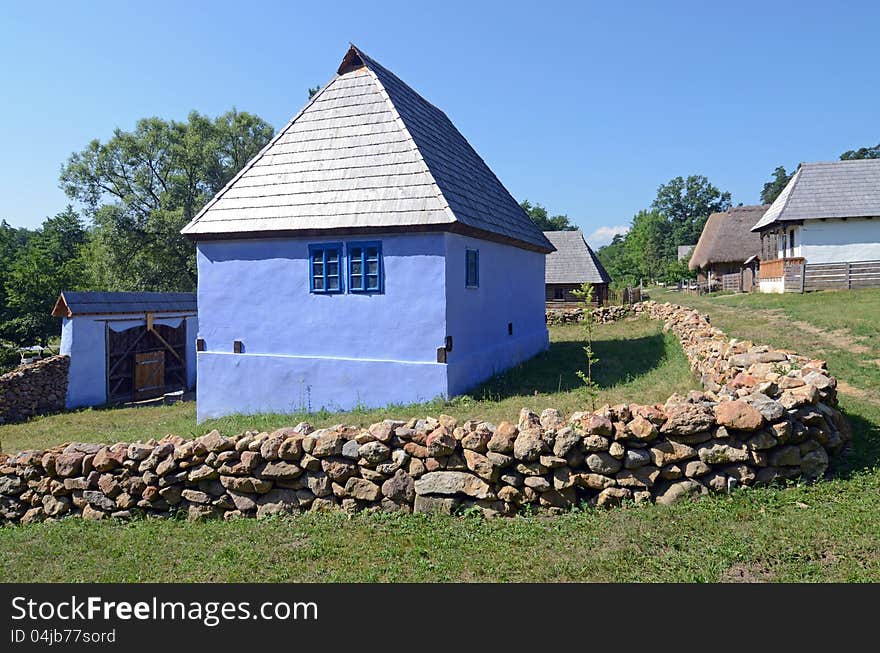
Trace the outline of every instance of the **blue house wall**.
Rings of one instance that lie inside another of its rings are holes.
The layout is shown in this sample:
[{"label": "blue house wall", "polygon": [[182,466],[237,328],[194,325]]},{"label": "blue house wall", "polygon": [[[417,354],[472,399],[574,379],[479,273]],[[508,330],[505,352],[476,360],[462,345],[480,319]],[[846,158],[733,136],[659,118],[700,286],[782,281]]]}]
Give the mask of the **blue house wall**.
[{"label": "blue house wall", "polygon": [[[544,318],[544,254],[448,233],[378,234],[365,237],[251,239],[197,242],[200,317],[199,332],[207,350],[198,353],[198,420],[232,414],[311,412],[414,403],[457,394],[547,348],[548,338]],[[309,245],[368,241],[382,242],[383,292],[372,294],[322,294],[309,292]],[[480,250],[479,288],[465,288],[465,249]],[[437,350],[450,335],[454,344],[445,364],[437,362]],[[233,353],[236,339],[242,342],[241,353]],[[513,323],[513,336],[508,333],[508,323]]]},{"label": "blue house wall", "polygon": [[[78,315],[62,318],[60,353],[70,356],[66,409],[104,405],[107,401],[106,372],[106,324],[116,332],[145,325],[145,318],[132,316],[130,320],[118,314],[108,315]],[[177,328],[186,319],[187,346],[186,351],[188,388],[193,389],[196,379],[195,340],[198,329],[198,317],[156,316],[153,322]]]},{"label": "blue house wall", "polygon": [[[447,314],[447,330],[453,338],[453,352],[447,356],[449,396],[467,392],[480,383],[548,348],[549,338],[545,317],[544,254],[511,246],[455,234],[446,234]],[[466,287],[466,253],[468,249],[479,251],[479,275],[477,288]]]},{"label": "blue house wall", "polygon": [[[447,395],[446,366],[436,362],[436,350],[443,345],[446,334],[445,274],[445,235],[437,233],[397,235],[379,234],[365,238],[302,238],[205,241],[197,243],[200,319],[200,334],[207,350],[198,353],[198,419],[235,413],[294,412],[420,402]],[[372,294],[321,294],[309,292],[309,244],[381,240],[384,278],[383,292]],[[242,341],[242,354],[233,354],[234,340]]]}]

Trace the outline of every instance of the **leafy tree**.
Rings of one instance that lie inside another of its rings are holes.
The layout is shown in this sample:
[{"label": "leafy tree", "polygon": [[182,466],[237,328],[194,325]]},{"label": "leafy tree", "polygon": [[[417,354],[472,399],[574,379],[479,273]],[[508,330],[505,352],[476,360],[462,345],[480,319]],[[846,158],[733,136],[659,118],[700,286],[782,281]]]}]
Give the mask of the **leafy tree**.
[{"label": "leafy tree", "polygon": [[671,223],[670,239],[664,251],[664,256],[668,258],[675,255],[675,247],[679,244],[691,244],[696,243],[710,214],[727,210],[731,205],[731,193],[722,192],[701,175],[692,175],[685,178],[679,176],[660,186],[651,207],[665,216]]},{"label": "leafy tree", "polygon": [[6,297],[5,284],[16,256],[26,245],[33,233],[26,229],[12,227],[4,219],[0,224],[0,325],[12,316],[8,313]]},{"label": "leafy tree", "polygon": [[614,286],[634,285],[643,280],[672,282],[694,276],[687,268],[687,261],[678,261],[677,245],[696,243],[708,216],[713,212],[727,210],[731,205],[731,193],[718,191],[704,176],[695,175],[687,178],[677,177],[660,186],[651,210],[641,210],[633,217],[631,229],[625,234],[615,236],[611,242],[596,253],[611,277]]},{"label": "leafy tree", "polygon": [[234,109],[214,119],[192,111],[185,122],[167,121],[156,117],[139,120],[131,132],[116,129],[106,144],[94,139],[83,151],[72,154],[62,169],[61,185],[68,196],[83,203],[94,224],[93,240],[90,244],[89,272],[96,275],[105,290],[192,290],[196,284],[194,248],[179,232],[211,197],[217,193],[272,137],[273,131],[270,125],[257,116]]},{"label": "leafy tree", "polygon": [[863,147],[856,150],[848,150],[840,155],[841,160],[875,159],[880,159],[880,142],[877,145],[869,147]]},{"label": "leafy tree", "polygon": [[537,225],[543,231],[557,231],[578,230],[577,226],[572,224],[567,215],[562,214],[549,216],[546,208],[538,203],[532,204],[528,199],[521,201],[520,205]]},{"label": "leafy tree", "polygon": [[760,198],[763,204],[771,204],[779,195],[791,179],[794,173],[788,174],[784,166],[778,166],[773,172],[773,178],[764,185],[760,195]]},{"label": "leafy tree", "polygon": [[83,271],[79,254],[87,239],[87,233],[78,214],[69,205],[66,210],[46,220],[38,231],[29,238],[24,246],[18,250],[8,268],[4,282],[5,308],[0,326],[0,336],[20,346],[37,343],[46,346],[50,337],[56,334],[58,329],[57,321],[50,313],[57,295],[65,289],[78,289],[83,279]]}]

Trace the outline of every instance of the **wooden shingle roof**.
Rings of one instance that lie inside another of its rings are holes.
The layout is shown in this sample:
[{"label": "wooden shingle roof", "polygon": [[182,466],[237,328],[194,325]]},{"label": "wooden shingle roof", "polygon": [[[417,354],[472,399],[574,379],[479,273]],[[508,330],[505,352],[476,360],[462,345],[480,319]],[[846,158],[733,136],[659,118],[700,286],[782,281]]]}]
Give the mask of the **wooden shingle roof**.
[{"label": "wooden shingle roof", "polygon": [[543,252],[552,251],[552,246],[444,113],[428,102],[392,73],[352,45],[335,76],[210,203],[181,232],[194,239],[259,237],[270,235],[312,235],[333,230],[354,233],[372,231],[448,230],[503,242]]},{"label": "wooden shingle roof", "polygon": [[863,217],[880,217],[880,159],[865,159],[801,164],[784,189],[752,229],[757,232],[776,223],[826,218]]},{"label": "wooden shingle roof", "polygon": [[742,263],[750,257],[761,253],[761,240],[759,235],[750,231],[754,224],[767,209],[767,205],[733,207],[726,211],[714,213],[708,218],[697,244],[693,249],[688,266],[691,271],[719,263]]},{"label": "wooden shingle roof", "polygon": [[56,317],[70,317],[78,315],[129,314],[143,314],[148,312],[161,313],[169,312],[180,313],[197,313],[197,297],[195,293],[166,292],[102,292],[80,291],[63,291],[58,299],[51,314]]},{"label": "wooden shingle roof", "polygon": [[552,284],[610,283],[610,277],[586,241],[581,231],[552,231],[543,233],[557,250],[547,255],[545,261],[545,283]]}]

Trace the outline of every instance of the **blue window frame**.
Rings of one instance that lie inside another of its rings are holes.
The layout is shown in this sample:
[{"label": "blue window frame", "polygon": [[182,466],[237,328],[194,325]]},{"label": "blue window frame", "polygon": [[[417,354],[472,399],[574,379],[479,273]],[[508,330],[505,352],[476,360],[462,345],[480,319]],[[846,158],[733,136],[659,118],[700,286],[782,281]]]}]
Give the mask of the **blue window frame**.
[{"label": "blue window frame", "polygon": [[326,243],[324,244],[309,245],[310,279],[310,291],[314,293],[330,294],[343,292],[342,257],[342,243]]},{"label": "blue window frame", "polygon": [[356,293],[382,293],[382,254],[380,242],[351,242],[347,244],[348,262],[349,292]]},{"label": "blue window frame", "polygon": [[465,286],[468,288],[475,288],[479,287],[479,250],[466,249],[466,273]]}]

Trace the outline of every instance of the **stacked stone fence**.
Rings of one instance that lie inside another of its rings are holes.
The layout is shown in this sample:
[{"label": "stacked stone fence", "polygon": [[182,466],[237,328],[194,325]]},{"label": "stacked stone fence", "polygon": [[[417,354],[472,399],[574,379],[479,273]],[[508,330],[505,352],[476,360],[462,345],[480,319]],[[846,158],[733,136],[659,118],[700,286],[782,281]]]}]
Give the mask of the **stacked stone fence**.
[{"label": "stacked stone fence", "polygon": [[65,404],[70,360],[68,356],[52,356],[17,368],[0,376],[0,424],[25,420],[36,415],[64,410]]},{"label": "stacked stone fence", "polygon": [[[604,324],[614,322],[642,311],[640,303],[631,305],[611,305],[593,308],[589,309],[595,323]],[[561,325],[578,323],[583,321],[588,311],[582,307],[547,309],[545,318],[547,324],[556,326]]]},{"label": "stacked stone fence", "polygon": [[269,433],[248,432],[227,438],[215,430],[193,441],[173,436],[143,443],[106,445],[76,443],[0,457],[0,517],[7,522],[28,522],[73,514],[92,519],[128,518],[136,514],[170,515],[183,510],[191,519],[257,516],[327,510],[439,511],[448,513],[469,508],[489,516],[512,515],[524,510],[559,512],[576,505],[615,506],[627,502],[668,504],[690,497],[786,479],[820,480],[828,471],[830,457],[846,446],[850,430],[837,408],[836,382],[821,361],[727,337],[699,313],[679,306],[646,302],[631,309],[659,320],[676,334],[705,390],[671,396],[663,405],[622,404],[563,416],[551,408],[537,414],[524,408],[516,422],[459,421],[448,416],[403,421],[388,419],[365,428],[345,425],[316,429],[306,422]]}]

